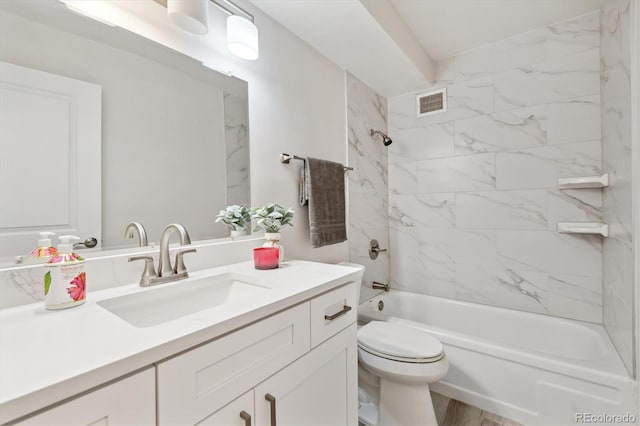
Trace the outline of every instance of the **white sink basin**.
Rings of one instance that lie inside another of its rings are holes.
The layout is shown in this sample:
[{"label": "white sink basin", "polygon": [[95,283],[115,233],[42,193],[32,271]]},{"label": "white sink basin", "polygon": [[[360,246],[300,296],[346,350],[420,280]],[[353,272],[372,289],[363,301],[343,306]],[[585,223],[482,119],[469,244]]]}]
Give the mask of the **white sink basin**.
[{"label": "white sink basin", "polygon": [[160,284],[156,287],[130,295],[121,296],[96,302],[101,306],[136,327],[149,327],[180,318],[184,316],[218,306],[241,302],[250,297],[268,290],[271,288],[255,283],[251,279],[238,274],[230,273],[180,281],[170,284]]}]

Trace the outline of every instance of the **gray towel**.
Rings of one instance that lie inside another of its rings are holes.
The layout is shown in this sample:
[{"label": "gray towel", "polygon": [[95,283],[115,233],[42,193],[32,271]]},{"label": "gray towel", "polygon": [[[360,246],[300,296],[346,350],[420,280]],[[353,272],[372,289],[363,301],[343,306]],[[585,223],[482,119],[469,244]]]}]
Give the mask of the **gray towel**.
[{"label": "gray towel", "polygon": [[301,183],[301,188],[308,197],[310,233],[311,241],[314,248],[343,242],[347,240],[345,220],[345,199],[344,166],[338,163],[311,158],[307,158],[304,166],[305,182]]}]

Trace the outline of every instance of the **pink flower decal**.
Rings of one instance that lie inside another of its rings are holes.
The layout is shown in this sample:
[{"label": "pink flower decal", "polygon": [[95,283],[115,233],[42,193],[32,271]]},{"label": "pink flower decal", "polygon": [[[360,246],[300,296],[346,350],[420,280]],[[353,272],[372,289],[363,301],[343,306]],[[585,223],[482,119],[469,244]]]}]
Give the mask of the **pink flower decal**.
[{"label": "pink flower decal", "polygon": [[83,300],[85,297],[85,291],[86,277],[85,272],[82,272],[73,279],[70,283],[72,286],[67,288],[67,291],[70,297],[75,301]]},{"label": "pink flower decal", "polygon": [[81,256],[75,253],[71,253],[69,254],[56,255],[50,258],[47,262],[49,264],[63,263],[68,262],[81,261],[85,259]]},{"label": "pink flower decal", "polygon": [[56,248],[52,247],[38,247],[31,252],[31,257],[37,258],[41,258],[53,256],[57,256],[58,252]]}]

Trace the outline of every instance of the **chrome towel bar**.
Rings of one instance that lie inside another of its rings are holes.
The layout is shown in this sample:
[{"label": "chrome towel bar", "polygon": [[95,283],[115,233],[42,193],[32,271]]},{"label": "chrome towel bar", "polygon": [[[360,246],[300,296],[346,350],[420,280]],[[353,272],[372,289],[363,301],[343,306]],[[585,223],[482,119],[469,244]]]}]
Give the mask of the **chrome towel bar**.
[{"label": "chrome towel bar", "polygon": [[[304,162],[305,158],[297,156],[298,155],[292,155],[285,153],[281,153],[280,156],[280,162],[284,164],[289,164],[291,160],[300,160]],[[345,172],[354,170],[353,167],[346,167],[345,165],[344,170]]]}]

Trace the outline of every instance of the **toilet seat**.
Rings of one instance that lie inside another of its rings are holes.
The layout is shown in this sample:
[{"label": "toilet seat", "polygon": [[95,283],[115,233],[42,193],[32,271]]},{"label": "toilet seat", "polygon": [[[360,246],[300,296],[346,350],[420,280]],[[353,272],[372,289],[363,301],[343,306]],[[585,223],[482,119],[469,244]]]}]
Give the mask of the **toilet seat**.
[{"label": "toilet seat", "polygon": [[372,321],[358,330],[358,347],[362,350],[375,356],[394,361],[419,364],[436,362],[444,358],[444,349],[441,343],[427,333],[413,327],[381,321]]}]

